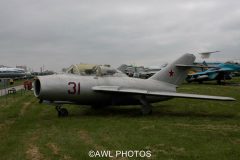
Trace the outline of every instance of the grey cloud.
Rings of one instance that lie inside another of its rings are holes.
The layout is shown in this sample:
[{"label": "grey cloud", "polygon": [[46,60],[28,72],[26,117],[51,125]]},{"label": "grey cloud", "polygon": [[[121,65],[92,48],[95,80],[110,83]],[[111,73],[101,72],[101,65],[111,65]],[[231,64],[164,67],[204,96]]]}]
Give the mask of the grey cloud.
[{"label": "grey cloud", "polygon": [[238,28],[240,21],[239,2],[232,0],[205,0],[201,1],[179,0],[168,1],[150,0],[125,0],[121,1],[103,0],[44,0],[40,1],[34,0],[1,0],[0,5],[0,64],[10,65],[25,64],[37,70],[43,64],[50,69],[59,70],[74,63],[78,63],[82,62],[103,64],[107,63],[117,66],[122,63],[139,63],[139,65],[157,65],[165,61],[171,60],[184,53],[189,52],[193,53],[212,50],[223,50],[217,55],[212,55],[214,60],[219,60],[239,58],[240,31]]}]

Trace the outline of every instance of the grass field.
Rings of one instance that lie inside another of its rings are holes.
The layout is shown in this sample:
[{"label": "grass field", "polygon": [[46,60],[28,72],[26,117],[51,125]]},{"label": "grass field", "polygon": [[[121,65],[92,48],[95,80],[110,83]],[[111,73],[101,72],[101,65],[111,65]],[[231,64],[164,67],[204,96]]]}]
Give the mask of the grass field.
[{"label": "grass field", "polygon": [[[108,150],[112,151],[121,150],[151,150],[152,157],[148,159],[178,160],[185,159],[192,160],[196,159],[203,160],[239,160],[240,154],[240,86],[235,86],[229,85],[219,86],[214,83],[206,84],[184,84],[177,90],[182,92],[215,95],[235,97],[238,101],[232,102],[208,101],[184,99],[175,99],[164,102],[154,104],[153,113],[151,116],[141,116],[139,106],[119,107],[114,107],[102,110],[92,110],[88,107],[79,107],[71,105],[67,105],[70,115],[65,118],[58,118],[54,107],[42,104],[38,104],[38,101],[30,91],[22,94],[8,95],[6,104],[5,97],[0,97],[0,159],[5,160],[17,160],[32,159],[36,160],[45,159],[50,160],[54,159],[71,160],[98,159],[88,157],[89,150]],[[240,79],[234,79],[234,83],[240,83]],[[143,158],[128,158],[131,159],[145,159]],[[116,158],[119,159],[128,159],[126,158]]]}]

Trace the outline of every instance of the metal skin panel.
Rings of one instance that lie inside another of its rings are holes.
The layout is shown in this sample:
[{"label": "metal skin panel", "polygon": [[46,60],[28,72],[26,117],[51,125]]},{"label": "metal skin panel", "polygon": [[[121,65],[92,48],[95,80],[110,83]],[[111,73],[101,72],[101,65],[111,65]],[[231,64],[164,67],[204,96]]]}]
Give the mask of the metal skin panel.
[{"label": "metal skin panel", "polygon": [[[139,95],[125,94],[103,93],[99,93],[92,90],[93,86],[119,86],[122,88],[138,89],[156,91],[169,91],[176,92],[176,86],[166,83],[148,79],[149,80],[140,79],[125,77],[102,77],[90,76],[68,75],[50,75],[48,76],[39,76],[35,82],[34,86],[35,88],[34,91],[35,96],[42,100],[55,101],[71,101],[77,104],[89,105],[94,104],[112,104],[117,105],[122,104],[120,105],[129,104],[140,104],[139,99]],[[155,102],[170,99],[166,97],[146,96],[147,100],[150,102]],[[37,94],[36,87],[39,87],[36,83],[36,81],[40,81],[39,94],[38,92]],[[76,85],[76,94],[71,94],[75,91],[73,90],[74,84],[70,82],[74,82]],[[80,92],[78,92],[78,83],[80,83]]]}]

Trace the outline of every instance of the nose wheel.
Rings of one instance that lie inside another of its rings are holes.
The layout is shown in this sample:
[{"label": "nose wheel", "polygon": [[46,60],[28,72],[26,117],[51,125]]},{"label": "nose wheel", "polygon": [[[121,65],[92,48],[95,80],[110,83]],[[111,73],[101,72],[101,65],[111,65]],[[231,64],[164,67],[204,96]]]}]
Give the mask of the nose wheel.
[{"label": "nose wheel", "polygon": [[60,117],[64,117],[68,116],[68,112],[67,109],[63,108],[61,108],[61,105],[57,105],[56,108],[56,109],[58,113],[59,118]]}]

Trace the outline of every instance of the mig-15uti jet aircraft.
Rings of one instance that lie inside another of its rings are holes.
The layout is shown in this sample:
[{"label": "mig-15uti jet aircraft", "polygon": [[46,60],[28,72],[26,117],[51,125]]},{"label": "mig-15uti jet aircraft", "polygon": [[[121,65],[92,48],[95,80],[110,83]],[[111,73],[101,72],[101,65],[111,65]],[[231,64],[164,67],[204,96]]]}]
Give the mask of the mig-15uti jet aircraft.
[{"label": "mig-15uti jet aircraft", "polygon": [[234,98],[226,97],[191,94],[183,93],[176,93],[177,86],[183,82],[187,75],[187,71],[192,65],[195,60],[195,56],[192,54],[186,54],[164,68],[148,79],[142,79],[132,78],[117,74],[112,74],[110,75],[101,73],[91,76],[71,75],[65,74],[42,76],[37,77],[34,83],[34,93],[36,97],[40,99],[40,103],[43,102],[49,103],[55,105],[59,116],[67,116],[68,112],[65,108],[61,108],[63,104],[69,104],[90,105],[95,108],[98,107],[112,105],[142,105],[142,112],[144,115],[152,113],[151,103],[168,100],[174,98],[186,98],[201,99],[214,100],[231,101],[235,100]]}]

